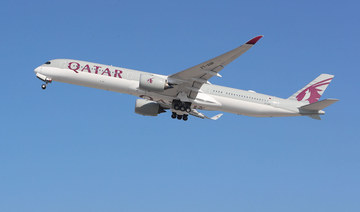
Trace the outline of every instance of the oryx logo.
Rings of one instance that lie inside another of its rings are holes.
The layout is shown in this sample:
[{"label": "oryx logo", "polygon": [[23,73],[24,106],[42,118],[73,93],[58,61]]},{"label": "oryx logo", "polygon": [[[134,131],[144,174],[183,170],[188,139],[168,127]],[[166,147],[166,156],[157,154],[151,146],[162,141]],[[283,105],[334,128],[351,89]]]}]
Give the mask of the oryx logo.
[{"label": "oryx logo", "polygon": [[150,77],[147,81],[147,82],[152,83],[153,83],[153,76],[151,79]]},{"label": "oryx logo", "polygon": [[300,92],[296,97],[297,100],[299,101],[303,101],[304,98],[307,97],[304,101],[308,101],[309,103],[313,103],[318,101],[321,96],[324,89],[322,89],[319,87],[326,85],[328,85],[332,79],[333,78],[328,78],[328,79],[321,81],[311,85]]}]

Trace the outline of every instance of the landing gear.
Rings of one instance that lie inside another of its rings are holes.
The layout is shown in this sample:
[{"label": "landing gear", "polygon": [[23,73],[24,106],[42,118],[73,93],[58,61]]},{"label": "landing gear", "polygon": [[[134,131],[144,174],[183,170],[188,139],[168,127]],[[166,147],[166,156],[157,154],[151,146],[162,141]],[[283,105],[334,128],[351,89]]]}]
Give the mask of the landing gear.
[{"label": "landing gear", "polygon": [[173,108],[176,110],[179,110],[184,112],[185,110],[187,113],[191,112],[191,102],[183,102],[179,100],[174,100],[172,104],[173,104]]},{"label": "landing gear", "polygon": [[175,111],[171,113],[173,114],[170,116],[174,119],[177,118],[178,120],[182,120],[187,121],[188,119],[188,115],[191,111],[191,102],[183,102],[179,100],[173,100],[172,105],[172,106]]},{"label": "landing gear", "polygon": [[48,77],[46,77],[46,76],[39,73],[36,73],[37,78],[44,82],[45,83],[41,85],[41,87],[44,91],[46,89],[47,85],[47,84],[52,82],[52,79]]},{"label": "landing gear", "polygon": [[178,120],[182,120],[187,121],[188,119],[188,114],[184,114],[182,115],[176,114],[174,111],[171,116],[172,119],[176,119],[177,117]]},{"label": "landing gear", "polygon": [[38,79],[40,79],[45,83],[41,85],[41,87],[44,91],[47,87],[47,84],[53,82],[50,80],[43,80],[40,78]]}]

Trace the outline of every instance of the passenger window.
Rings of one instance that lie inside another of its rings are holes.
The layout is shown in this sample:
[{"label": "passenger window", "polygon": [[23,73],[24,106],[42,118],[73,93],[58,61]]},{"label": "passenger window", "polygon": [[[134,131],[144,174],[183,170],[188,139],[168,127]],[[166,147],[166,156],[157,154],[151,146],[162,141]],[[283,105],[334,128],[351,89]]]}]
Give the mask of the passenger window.
[{"label": "passenger window", "polygon": [[50,63],[52,62],[48,61],[44,64],[52,64]]}]

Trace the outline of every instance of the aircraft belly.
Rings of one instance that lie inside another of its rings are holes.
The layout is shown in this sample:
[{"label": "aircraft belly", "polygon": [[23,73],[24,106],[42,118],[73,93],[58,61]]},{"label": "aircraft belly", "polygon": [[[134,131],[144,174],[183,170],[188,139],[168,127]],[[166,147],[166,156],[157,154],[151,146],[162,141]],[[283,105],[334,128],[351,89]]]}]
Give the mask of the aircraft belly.
[{"label": "aircraft belly", "polygon": [[92,74],[84,72],[74,73],[76,72],[71,72],[61,69],[53,69],[43,73],[47,76],[51,77],[53,79],[51,80],[67,83],[90,87],[106,90],[124,93],[133,94],[135,89],[134,87],[138,86],[135,81],[118,78],[111,77]]},{"label": "aircraft belly", "polygon": [[221,108],[218,108],[222,111],[236,114],[241,115],[260,117],[270,117],[291,116],[295,116],[300,115],[291,111],[280,108],[277,108],[269,105],[252,102],[235,99],[217,96],[213,96],[221,103]]}]

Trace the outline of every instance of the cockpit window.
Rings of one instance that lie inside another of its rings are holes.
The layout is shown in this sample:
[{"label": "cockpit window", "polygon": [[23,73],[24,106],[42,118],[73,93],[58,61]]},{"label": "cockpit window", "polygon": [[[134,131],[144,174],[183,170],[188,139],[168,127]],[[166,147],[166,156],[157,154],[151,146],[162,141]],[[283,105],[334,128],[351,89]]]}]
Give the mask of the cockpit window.
[{"label": "cockpit window", "polygon": [[48,61],[44,64],[52,64],[50,63],[52,62]]}]

